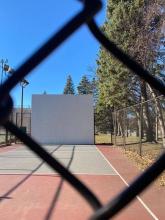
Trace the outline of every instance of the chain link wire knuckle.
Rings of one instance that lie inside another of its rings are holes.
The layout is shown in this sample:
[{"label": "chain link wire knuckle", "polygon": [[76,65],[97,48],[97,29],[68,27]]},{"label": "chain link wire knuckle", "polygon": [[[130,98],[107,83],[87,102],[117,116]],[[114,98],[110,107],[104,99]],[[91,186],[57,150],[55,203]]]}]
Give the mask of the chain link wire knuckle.
[{"label": "chain link wire knuckle", "polygon": [[84,4],[83,9],[68,22],[56,33],[33,54],[14,72],[12,76],[3,83],[0,88],[0,124],[4,126],[8,130],[18,138],[31,150],[46,162],[51,168],[59,173],[72,187],[79,192],[82,197],[89,203],[95,212],[91,218],[91,220],[108,219],[117,213],[130,202],[151,183],[152,183],[165,168],[165,153],[150,167],[127,188],[107,204],[103,206],[96,196],[74,175],[69,171],[59,162],[47,152],[36,142],[30,137],[11,122],[8,120],[13,107],[13,102],[9,94],[12,89],[20,82],[20,80],[30,73],[35,68],[70,36],[82,25],[86,23],[94,36],[110,53],[136,74],[142,78],[162,94],[165,95],[165,84],[160,80],[152,75],[146,70],[123,52],[100,31],[93,18],[96,13],[100,10],[102,5],[100,0],[78,0]]}]

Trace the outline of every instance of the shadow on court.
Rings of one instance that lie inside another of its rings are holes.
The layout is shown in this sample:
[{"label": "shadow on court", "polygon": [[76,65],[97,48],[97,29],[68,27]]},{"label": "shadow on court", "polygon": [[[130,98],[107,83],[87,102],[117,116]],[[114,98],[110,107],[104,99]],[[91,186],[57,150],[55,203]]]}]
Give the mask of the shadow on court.
[{"label": "shadow on court", "polygon": [[[65,179],[61,178],[59,185],[50,204],[51,204],[49,208],[45,217],[45,220],[50,220],[53,212],[54,212],[56,204],[58,200],[63,186],[64,180]],[[66,168],[69,169],[72,163],[74,156],[75,150],[75,146],[73,146],[73,147],[70,159],[68,164]]]},{"label": "shadow on court", "polygon": [[[27,175],[20,181],[14,186],[9,190],[7,192],[0,196],[0,203],[3,202],[4,199],[10,199],[13,197],[7,197],[12,193],[26,181],[42,166],[45,162],[43,160],[35,169],[31,171],[31,173]],[[60,145],[51,152],[49,153],[52,154],[59,149],[62,145]],[[11,174],[6,174],[9,175],[13,175]],[[3,170],[5,170],[4,168]]]}]

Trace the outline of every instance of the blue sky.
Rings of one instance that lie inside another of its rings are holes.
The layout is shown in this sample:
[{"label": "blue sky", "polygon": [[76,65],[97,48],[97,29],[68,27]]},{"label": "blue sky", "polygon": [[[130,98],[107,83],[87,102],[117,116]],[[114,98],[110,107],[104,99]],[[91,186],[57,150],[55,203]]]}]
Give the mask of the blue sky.
[{"label": "blue sky", "polygon": [[[36,49],[56,31],[70,18],[82,8],[81,4],[75,0],[62,0],[58,1],[50,0],[45,1],[35,0],[24,1],[20,0],[6,0],[4,1],[0,0],[0,55],[0,59],[8,58],[8,64],[15,69]],[[50,56],[45,62],[40,65],[26,78],[30,84],[24,89],[24,105],[31,105],[31,94],[41,94],[45,91],[49,94],[58,94],[63,93],[63,89],[66,81],[67,75],[71,74],[76,88],[83,74],[92,74],[89,70],[90,67],[94,68],[99,48],[99,44],[90,33],[85,25],[84,25],[61,46],[53,53]],[[13,96],[15,106],[20,105],[21,93],[20,84],[12,92],[12,98]],[[105,10],[106,6],[104,1],[104,7],[100,13],[95,18],[100,26],[105,20]]]}]

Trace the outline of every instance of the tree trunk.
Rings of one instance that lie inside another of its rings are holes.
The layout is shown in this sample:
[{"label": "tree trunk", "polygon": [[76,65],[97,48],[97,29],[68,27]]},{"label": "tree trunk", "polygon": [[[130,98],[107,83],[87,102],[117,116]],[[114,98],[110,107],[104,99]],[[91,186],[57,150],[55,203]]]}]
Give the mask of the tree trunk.
[{"label": "tree trunk", "polygon": [[157,142],[159,138],[158,131],[159,127],[158,129],[158,122],[159,122],[158,118],[157,105],[156,103],[156,112],[155,125],[155,139]]},{"label": "tree trunk", "polygon": [[136,134],[137,132],[137,137],[140,137],[142,139],[144,137],[143,126],[143,110],[142,103],[140,107],[141,108],[136,108],[135,106],[135,111],[137,118],[137,131]]},{"label": "tree trunk", "polygon": [[140,132],[139,134],[140,128],[140,115],[138,111],[136,109],[136,118],[137,116],[136,120],[137,124],[136,122],[136,137],[139,137]]},{"label": "tree trunk", "polygon": [[151,120],[151,114],[149,109],[148,102],[146,102],[147,100],[147,94],[146,83],[143,81],[142,80],[141,87],[141,101],[144,102],[143,105],[143,118],[145,122],[146,126],[146,141],[150,142],[155,141],[155,139],[153,129],[153,124]]},{"label": "tree trunk", "polygon": [[158,120],[159,123],[162,136],[163,149],[164,147],[165,149],[165,121],[164,123],[162,108],[159,98],[157,98],[157,92],[154,90],[148,85],[149,89],[151,93],[151,95],[154,99],[156,104],[156,109]]},{"label": "tree trunk", "polygon": [[139,137],[140,135],[140,118],[138,116],[137,125],[136,136]]}]

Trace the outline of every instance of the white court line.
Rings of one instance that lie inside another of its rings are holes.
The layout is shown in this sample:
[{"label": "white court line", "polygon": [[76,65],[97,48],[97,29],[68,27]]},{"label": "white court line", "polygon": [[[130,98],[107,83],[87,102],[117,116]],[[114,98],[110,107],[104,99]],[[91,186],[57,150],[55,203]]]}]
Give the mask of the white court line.
[{"label": "white court line", "polygon": [[[72,172],[74,175],[82,175],[97,176],[117,176],[117,174],[106,174],[102,173],[104,174],[92,173],[86,173]],[[31,175],[34,176],[43,176],[41,175],[48,176],[57,176],[61,177],[61,175],[57,173],[39,173],[35,172]],[[0,175],[27,175],[31,174],[31,172],[27,173],[15,173],[9,172],[11,173],[0,173]]]},{"label": "white court line", "polygon": [[[126,181],[119,173],[110,162],[98,148],[96,147],[97,150],[107,162],[114,170],[125,184],[125,185],[129,187],[129,185]],[[136,196],[136,197],[142,205],[153,218],[153,219],[158,220],[160,219],[150,210],[150,209],[143,201],[139,196]]]},{"label": "white court line", "polygon": [[96,173],[81,173],[73,172],[73,174],[78,175],[87,175],[91,176],[89,175],[98,176],[117,176],[117,174],[112,174],[100,173],[102,174]]}]

